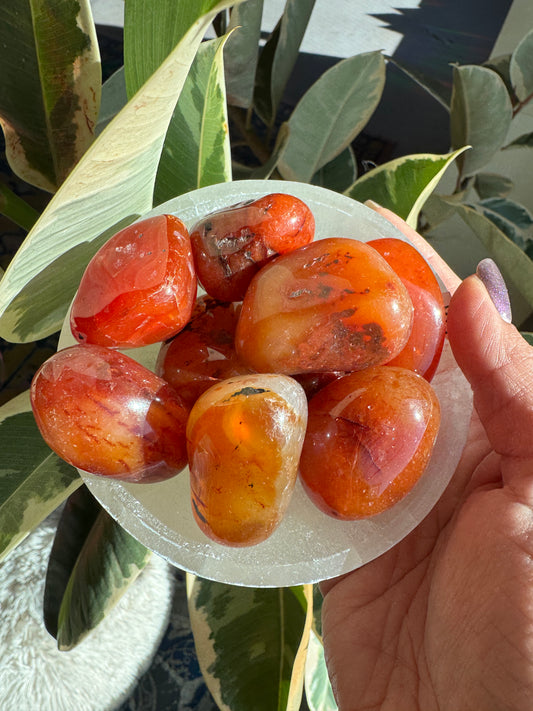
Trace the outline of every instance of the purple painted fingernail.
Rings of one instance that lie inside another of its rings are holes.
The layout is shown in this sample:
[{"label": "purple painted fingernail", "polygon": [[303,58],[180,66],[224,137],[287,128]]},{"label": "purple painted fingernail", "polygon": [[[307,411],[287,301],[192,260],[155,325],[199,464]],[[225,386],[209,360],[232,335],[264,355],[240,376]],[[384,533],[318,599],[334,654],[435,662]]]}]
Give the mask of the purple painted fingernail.
[{"label": "purple painted fingernail", "polygon": [[511,306],[507,289],[505,282],[501,273],[495,262],[489,258],[481,260],[477,267],[476,273],[478,277],[484,285],[491,299],[503,320],[508,323],[512,322]]}]

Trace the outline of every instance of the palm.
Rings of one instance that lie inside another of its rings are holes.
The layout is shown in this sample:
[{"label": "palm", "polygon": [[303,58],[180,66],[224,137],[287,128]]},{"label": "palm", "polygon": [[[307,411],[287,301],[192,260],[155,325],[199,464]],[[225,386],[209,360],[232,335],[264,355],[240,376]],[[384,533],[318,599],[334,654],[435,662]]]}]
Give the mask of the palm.
[{"label": "palm", "polygon": [[381,557],[333,585],[323,604],[325,641],[332,679],[343,711],[360,709],[429,710],[530,709],[533,683],[533,571],[530,564],[533,557],[533,517],[529,508],[524,507],[502,483],[498,458],[492,451],[479,420],[474,416],[466,448],[452,482],[434,510],[403,542]]}]

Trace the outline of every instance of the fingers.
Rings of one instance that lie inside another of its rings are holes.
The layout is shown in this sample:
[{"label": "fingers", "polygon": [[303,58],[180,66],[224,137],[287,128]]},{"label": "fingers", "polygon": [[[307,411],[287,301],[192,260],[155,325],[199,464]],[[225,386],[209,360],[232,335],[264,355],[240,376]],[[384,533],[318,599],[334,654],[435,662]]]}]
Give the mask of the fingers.
[{"label": "fingers", "polygon": [[525,474],[532,475],[533,451],[533,348],[527,344],[515,327],[501,317],[484,285],[478,277],[470,276],[460,285],[451,300],[448,315],[448,335],[456,361],[470,383],[474,394],[474,404],[492,446],[503,458],[504,478]]},{"label": "fingers", "polygon": [[446,263],[428,243],[425,239],[421,236],[401,218],[391,211],[370,200],[366,200],[365,205],[381,215],[401,231],[414,247],[418,250],[439,276],[447,290],[452,294],[459,285],[461,280]]}]

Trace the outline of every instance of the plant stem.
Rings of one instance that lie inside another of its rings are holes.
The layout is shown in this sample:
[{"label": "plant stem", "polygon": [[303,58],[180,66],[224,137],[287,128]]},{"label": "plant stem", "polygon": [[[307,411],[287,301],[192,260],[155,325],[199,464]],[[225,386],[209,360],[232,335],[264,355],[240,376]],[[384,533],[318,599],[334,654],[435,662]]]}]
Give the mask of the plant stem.
[{"label": "plant stem", "polygon": [[518,114],[520,110],[524,108],[533,98],[533,93],[528,96],[522,101],[517,104],[513,109],[513,118]]},{"label": "plant stem", "polygon": [[238,109],[237,107],[229,106],[228,109],[229,116],[234,123],[242,137],[254,155],[262,164],[266,162],[270,156],[270,152],[267,147],[257,136],[254,132],[247,127],[247,122],[242,110]]}]

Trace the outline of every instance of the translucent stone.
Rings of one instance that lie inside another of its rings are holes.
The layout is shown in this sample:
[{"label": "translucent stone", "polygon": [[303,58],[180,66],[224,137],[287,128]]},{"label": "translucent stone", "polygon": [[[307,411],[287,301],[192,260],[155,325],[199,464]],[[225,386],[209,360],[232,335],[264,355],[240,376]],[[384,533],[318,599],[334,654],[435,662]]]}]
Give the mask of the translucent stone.
[{"label": "translucent stone", "polygon": [[256,544],[268,538],[279,524],[288,506],[296,483],[298,466],[307,420],[307,403],[304,391],[296,381],[280,375],[245,375],[226,380],[210,388],[195,402],[187,426],[187,443],[189,460],[192,506],[195,519],[206,535],[214,541],[231,546],[247,546]]},{"label": "translucent stone", "polygon": [[120,231],[104,244],[89,263],[85,271],[71,309],[70,323],[72,334],[78,342],[121,348],[133,348],[166,340],[182,329],[190,318],[197,292],[197,282],[192,255],[189,234],[184,224],[174,215],[160,215],[137,222]]},{"label": "translucent stone", "polygon": [[188,409],[167,383],[139,363],[119,352],[96,345],[78,345],[61,350],[46,361],[33,378],[31,389],[31,402],[37,424],[45,441],[65,461],[84,471],[129,482],[161,481],[177,474],[187,465],[185,431]]},{"label": "translucent stone", "polygon": [[435,373],[442,352],[445,335],[445,308],[440,286],[433,272],[421,254],[410,244],[402,240],[391,238],[386,238],[367,242],[379,252],[398,275],[406,287],[414,307],[412,329],[406,345],[402,350],[388,365],[408,368],[421,375],[430,381]]},{"label": "translucent stone", "polygon": [[381,256],[365,243],[343,238],[327,238],[312,243],[290,253],[276,258],[261,269],[252,282],[245,296],[236,332],[235,348],[242,361],[258,372],[277,372],[291,375],[306,372],[352,371],[384,363],[396,356],[406,344],[411,328],[413,307],[407,291],[400,279]]},{"label": "translucent stone", "polygon": [[190,321],[178,335],[161,346],[156,365],[155,372],[172,385],[190,408],[203,392],[217,382],[237,375],[249,373],[250,369],[241,362],[235,351],[234,343],[235,331],[240,310],[240,302],[220,303],[204,294],[197,301]]},{"label": "translucent stone", "polygon": [[324,387],[309,403],[309,421],[300,463],[302,482],[312,501],[325,513],[342,520],[355,520],[375,515],[389,509],[411,491],[424,472],[431,456],[440,424],[440,408],[438,399],[430,384],[420,376],[403,368],[379,366],[345,376]]},{"label": "translucent stone", "polygon": [[302,200],[284,193],[273,193],[253,201],[243,202],[204,217],[191,229],[191,240],[196,267],[200,282],[208,294],[220,301],[241,301],[254,274],[273,256],[291,251],[311,241],[314,236],[315,224],[312,212]]}]

